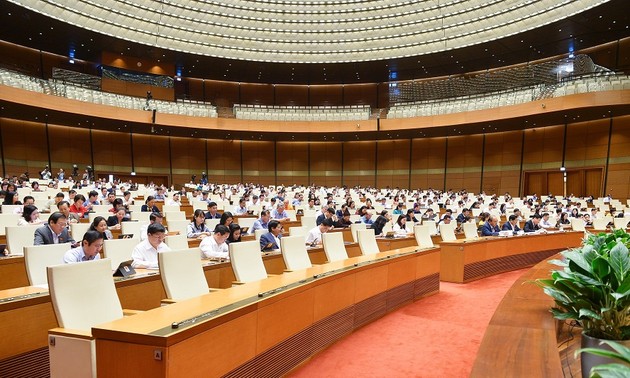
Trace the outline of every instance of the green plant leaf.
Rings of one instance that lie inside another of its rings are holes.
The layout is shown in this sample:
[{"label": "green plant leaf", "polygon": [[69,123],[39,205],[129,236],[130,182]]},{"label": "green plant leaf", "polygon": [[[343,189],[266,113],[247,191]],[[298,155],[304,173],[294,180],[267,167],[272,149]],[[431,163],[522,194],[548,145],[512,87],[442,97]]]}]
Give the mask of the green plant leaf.
[{"label": "green plant leaf", "polygon": [[603,282],[607,276],[611,273],[611,268],[609,264],[608,260],[602,257],[598,257],[591,262],[592,269],[594,276],[598,281]]},{"label": "green plant leaf", "polygon": [[567,312],[565,312],[561,310],[556,308],[552,308],[551,311],[554,317],[555,318],[561,320],[575,320],[579,319],[577,313],[571,311]]},{"label": "green plant leaf", "polygon": [[573,271],[588,275],[592,275],[591,268],[590,262],[589,264],[584,257],[580,252],[574,251],[569,251],[565,255],[569,263],[569,268]]},{"label": "green plant leaf", "polygon": [[630,374],[630,367],[620,364],[607,364],[596,366],[591,369],[591,378],[599,378],[597,377],[606,378],[627,378]]},{"label": "green plant leaf", "polygon": [[609,346],[613,349],[615,350],[618,355],[616,358],[625,362],[630,363],[630,348],[627,347],[617,342],[609,340],[601,340],[600,344],[605,344]]},{"label": "green plant leaf", "polygon": [[567,267],[568,265],[568,263],[566,261],[554,259],[555,260],[549,260],[548,263],[554,265],[562,267]]},{"label": "green plant leaf", "polygon": [[630,261],[629,250],[624,244],[620,242],[610,251],[610,258],[609,256],[610,265],[618,281],[622,283],[630,270]]},{"label": "green plant leaf", "polygon": [[627,274],[624,280],[623,281],[619,286],[616,291],[618,292],[625,293],[629,291],[630,289],[630,274]]},{"label": "green plant leaf", "polygon": [[589,309],[585,308],[580,308],[579,311],[579,318],[586,317],[595,319],[600,320],[602,319],[600,315],[597,313]]}]

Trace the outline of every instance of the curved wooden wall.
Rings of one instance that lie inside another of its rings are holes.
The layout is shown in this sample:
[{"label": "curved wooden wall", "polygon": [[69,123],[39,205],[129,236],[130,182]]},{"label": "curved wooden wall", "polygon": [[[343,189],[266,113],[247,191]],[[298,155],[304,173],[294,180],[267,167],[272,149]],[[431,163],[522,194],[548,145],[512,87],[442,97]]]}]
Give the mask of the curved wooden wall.
[{"label": "curved wooden wall", "polygon": [[[566,128],[562,125],[532,129],[460,136],[345,142],[289,142],[225,140],[174,137],[113,131],[91,130],[82,126],[49,124],[4,118],[0,119],[3,158],[3,174],[18,175],[27,170],[33,174],[49,162],[55,172],[60,166],[69,171],[72,164],[93,165],[97,172],[127,174],[133,169],[139,174],[168,177],[173,184],[188,182],[193,174],[200,178],[201,171],[207,171],[213,181],[232,183],[241,181],[265,184],[305,184],[424,188],[482,190],[491,193],[543,191],[534,187],[523,187],[523,172],[551,170],[558,171],[562,163],[562,151],[566,149],[564,164],[568,169],[603,168],[604,176],[598,185],[602,191],[618,198],[630,198],[630,115],[611,119],[569,123]],[[0,98],[5,101],[19,101],[32,106],[133,122],[150,123],[150,112],[114,108],[44,95],[7,87],[0,87]],[[158,115],[180,127],[200,127],[259,131],[263,125],[275,127],[282,131],[339,131],[347,127],[356,129],[356,122],[273,122],[199,118],[173,115]],[[531,112],[537,107],[534,103],[492,110],[401,120],[381,120],[381,128],[441,125],[449,121],[462,123],[485,117]],[[630,91],[579,94],[559,99],[546,100],[546,111],[560,107],[585,106],[596,104],[630,103]],[[370,120],[366,128],[376,127]]]}]

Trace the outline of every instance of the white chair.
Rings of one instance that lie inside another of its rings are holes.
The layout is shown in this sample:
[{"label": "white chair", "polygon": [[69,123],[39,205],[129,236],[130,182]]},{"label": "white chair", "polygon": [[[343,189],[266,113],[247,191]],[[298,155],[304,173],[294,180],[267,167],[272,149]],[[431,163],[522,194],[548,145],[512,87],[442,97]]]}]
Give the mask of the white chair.
[{"label": "white chair", "polygon": [[267,274],[260,251],[259,243],[255,241],[246,241],[248,242],[232,243],[229,246],[229,252],[231,265],[238,283],[243,283],[261,280],[267,278]]},{"label": "white chair", "polygon": [[440,231],[440,234],[442,241],[447,242],[455,241],[456,239],[455,232],[455,224],[452,223],[448,224],[441,223],[439,227]]},{"label": "white chair", "polygon": [[585,231],[585,223],[583,219],[577,218],[571,218],[571,227],[573,231]]},{"label": "white chair", "polygon": [[630,220],[630,218],[624,218],[615,218],[613,219],[614,227],[617,229],[626,229],[627,226]]},{"label": "white chair", "polygon": [[605,218],[600,218],[593,220],[593,229],[599,231],[605,231],[607,230],[607,226],[609,222],[609,219]]},{"label": "white chair", "polygon": [[127,221],[121,223],[121,232],[124,234],[131,234],[133,239],[140,240],[141,238],[141,234],[142,226],[149,223],[145,222],[135,221]]},{"label": "white chair", "polygon": [[185,212],[181,211],[166,211],[162,213],[168,222],[173,221],[183,220],[187,220],[186,217]]},{"label": "white chair", "polygon": [[47,277],[46,268],[49,266],[64,264],[63,258],[64,254],[72,248],[70,243],[63,243],[61,244],[55,244],[31,246],[24,247],[24,256],[26,269],[30,285],[32,286],[43,285],[47,285]]},{"label": "white chair", "polygon": [[[238,223],[241,228],[247,227],[249,230],[247,231],[251,230],[254,224],[257,219],[255,218],[247,217],[243,217],[245,218],[239,218]],[[213,230],[214,230],[214,228],[210,229]]]},{"label": "white chair", "polygon": [[107,220],[113,213],[107,212],[90,212],[92,213],[88,213],[89,223],[91,224],[94,220],[95,218],[99,216],[103,217]]},{"label": "white chair", "polygon": [[167,220],[167,225],[169,232],[175,232],[179,231],[180,235],[181,234],[187,235],[187,228],[188,226],[191,222],[187,220],[172,220],[174,221],[169,220],[168,222]]},{"label": "white chair", "polygon": [[161,212],[165,214],[168,212],[180,212],[180,206],[178,205],[163,205],[162,208]]},{"label": "white chair", "polygon": [[347,259],[348,257],[343,238],[343,232],[328,232],[322,234],[322,240],[324,251],[326,255],[328,262],[332,262]]},{"label": "white chair", "polygon": [[430,227],[430,235],[436,235],[438,234],[437,230],[436,221],[434,221],[424,220],[423,222],[422,220],[422,225],[426,225]]},{"label": "white chair", "polygon": [[198,296],[208,294],[209,290],[200,258],[201,253],[199,248],[188,248],[184,249],[169,251],[158,254],[158,259],[162,281],[166,294],[167,298],[171,300],[178,301],[184,300]]},{"label": "white chair", "polygon": [[126,261],[132,260],[132,252],[136,245],[139,244],[139,240],[131,238],[133,239],[125,239],[105,240],[103,247],[103,253],[104,257],[110,260],[111,264],[111,269],[113,270],[117,269],[120,263]]},{"label": "white chair", "polygon": [[467,240],[468,239],[474,239],[479,237],[477,228],[476,224],[468,222],[463,224],[464,233]]},{"label": "white chair", "polygon": [[297,226],[293,227],[290,227],[289,230],[289,235],[292,236],[301,236],[305,239],[304,237],[307,235],[309,230],[306,227],[302,226]]},{"label": "white chair", "polygon": [[297,221],[296,210],[285,210],[288,216],[290,221]]},{"label": "white chair", "polygon": [[14,255],[23,255],[23,247],[28,246],[34,245],[34,235],[35,231],[38,226],[7,226],[6,231],[7,247],[10,253]]},{"label": "white chair", "polygon": [[22,208],[23,208],[23,205],[3,205],[2,204],[1,209],[2,214],[14,214],[15,209]]},{"label": "white chair", "polygon": [[360,249],[363,255],[370,255],[375,254],[381,252],[376,241],[375,235],[373,229],[366,229],[364,230],[357,230],[357,236]]},{"label": "white chair", "polygon": [[414,228],[414,234],[419,247],[422,248],[431,248],[435,246],[431,238],[431,227],[427,225],[415,225]]},{"label": "white chair", "polygon": [[358,238],[357,233],[359,230],[365,230],[367,227],[368,226],[364,223],[352,223],[350,227],[350,231],[354,242],[356,243],[358,242]]},{"label": "white chair", "polygon": [[0,235],[6,235],[6,227],[9,226],[17,226],[18,220],[22,217],[18,214],[7,214],[1,213],[0,216]]},{"label": "white chair", "polygon": [[314,216],[302,216],[301,219],[301,225],[307,229],[307,231],[317,226],[316,221],[317,218]]},{"label": "white chair", "polygon": [[72,223],[74,224],[70,224],[70,230],[72,238],[76,241],[80,241],[82,240],[85,233],[86,232],[87,232],[91,225],[90,223]]},{"label": "white chair", "polygon": [[132,212],[131,215],[131,220],[134,221],[146,222],[150,222],[150,220],[149,218],[151,214],[151,212]]},{"label": "white chair", "polygon": [[97,213],[109,213],[109,210],[113,208],[112,207],[111,205],[93,205],[92,208],[93,211]]},{"label": "white chair", "polygon": [[264,229],[258,229],[256,230],[255,231],[255,238],[258,243],[260,242],[261,235],[268,232],[268,230]]},{"label": "white chair", "polygon": [[219,223],[220,221],[220,219],[213,218],[215,219],[206,219],[205,222],[210,231],[213,231]]},{"label": "white chair", "polygon": [[[92,326],[112,321],[123,317],[123,312],[115,287],[110,268],[111,263],[107,259],[75,264],[67,264],[52,266],[47,268],[48,281],[51,301],[59,326],[66,330],[49,330],[49,343],[50,371],[52,377],[66,377],[71,378],[96,377],[96,369],[95,340],[89,336]],[[78,330],[81,334],[74,333],[70,330]]]},{"label": "white chair", "polygon": [[284,261],[288,271],[300,270],[312,267],[312,265],[307,252],[303,236],[289,236],[280,238],[281,246],[281,250]]},{"label": "white chair", "polygon": [[165,242],[169,247],[172,250],[180,250],[187,249],[189,248],[188,243],[187,236],[185,233],[183,234],[180,233],[179,235],[170,235],[166,237]]}]

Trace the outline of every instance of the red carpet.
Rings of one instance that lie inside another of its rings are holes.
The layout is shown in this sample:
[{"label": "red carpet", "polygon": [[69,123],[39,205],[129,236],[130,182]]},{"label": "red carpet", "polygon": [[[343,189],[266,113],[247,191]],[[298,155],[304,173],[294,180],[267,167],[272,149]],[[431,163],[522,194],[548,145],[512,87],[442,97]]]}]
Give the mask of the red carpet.
[{"label": "red carpet", "polygon": [[468,377],[486,328],[498,304],[515,280],[524,273],[526,269],[502,274],[466,284],[441,283],[440,293],[403,307],[362,328],[331,346],[317,355],[306,364],[292,372],[291,377]]}]

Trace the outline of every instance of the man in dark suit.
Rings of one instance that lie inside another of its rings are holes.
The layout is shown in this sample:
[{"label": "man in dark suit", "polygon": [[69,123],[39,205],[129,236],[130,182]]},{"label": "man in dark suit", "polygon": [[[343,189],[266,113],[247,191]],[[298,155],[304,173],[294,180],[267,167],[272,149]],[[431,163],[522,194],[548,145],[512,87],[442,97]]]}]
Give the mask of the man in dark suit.
[{"label": "man in dark suit", "polygon": [[276,220],[270,220],[268,226],[268,233],[261,235],[260,240],[260,247],[261,251],[280,250],[280,240],[282,236],[283,228],[282,224]]},{"label": "man in dark suit", "polygon": [[69,236],[67,225],[67,218],[62,212],[56,212],[51,214],[47,222],[49,223],[36,229],[34,233],[34,245],[55,244],[67,243],[69,242],[74,246],[77,244],[74,239]]},{"label": "man in dark suit", "polygon": [[509,216],[508,221],[502,226],[502,230],[505,231],[511,231],[515,234],[519,231],[521,230],[518,225],[518,216],[514,214],[513,214]]},{"label": "man in dark suit", "polygon": [[531,220],[529,220],[525,223],[524,228],[524,232],[527,233],[537,232],[542,229],[540,225],[539,224],[542,217],[538,214],[534,214]]},{"label": "man in dark suit", "polygon": [[456,220],[458,224],[466,223],[470,218],[470,211],[468,208],[464,208],[461,213],[457,216]]},{"label": "man in dark suit", "polygon": [[218,207],[217,203],[212,201],[208,203],[207,208],[208,210],[205,215],[205,219],[220,219],[222,214],[218,213],[217,211],[217,207]]},{"label": "man in dark suit", "polygon": [[498,226],[498,220],[496,216],[490,216],[488,220],[484,224],[482,227],[481,232],[482,236],[498,236],[500,231],[499,227]]},{"label": "man in dark suit", "polygon": [[321,215],[319,215],[316,219],[316,225],[319,226],[324,220],[325,219],[331,219],[332,222],[336,221],[336,219],[334,219],[335,213],[335,209],[332,207],[328,207],[323,211]]}]

